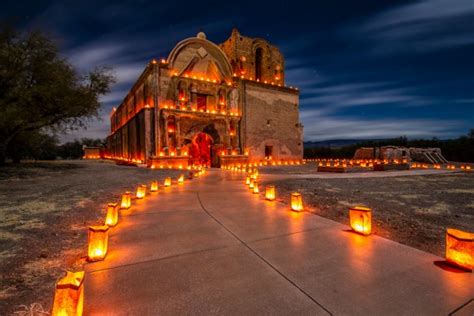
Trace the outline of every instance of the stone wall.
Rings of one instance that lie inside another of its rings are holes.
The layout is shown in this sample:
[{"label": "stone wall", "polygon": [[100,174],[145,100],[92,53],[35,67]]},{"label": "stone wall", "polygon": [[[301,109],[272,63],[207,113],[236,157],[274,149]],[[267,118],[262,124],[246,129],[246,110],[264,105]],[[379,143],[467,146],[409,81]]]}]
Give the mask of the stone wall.
[{"label": "stone wall", "polygon": [[447,163],[447,160],[443,156],[440,148],[417,148],[411,147],[411,148],[396,146],[384,146],[380,147],[362,147],[357,149],[354,155],[353,159],[370,159],[393,160],[403,160],[420,162],[431,163]]},{"label": "stone wall", "polygon": [[152,127],[153,122],[152,117],[152,109],[143,109],[133,117],[124,125],[120,128],[112,135],[107,138],[108,143],[107,146],[107,154],[114,157],[120,157],[131,160],[140,160],[144,161],[152,152],[154,148],[153,142]]},{"label": "stone wall", "polygon": [[378,158],[384,160],[395,160],[410,159],[410,156],[408,148],[404,147],[392,146],[381,146],[380,149],[379,153]]},{"label": "stone wall", "polygon": [[[227,56],[231,64],[234,74],[238,77],[242,76],[246,79],[256,80],[259,79],[259,81],[284,85],[284,58],[279,49],[261,38],[252,38],[241,35],[237,29],[233,29],[231,36],[225,42],[219,45]],[[257,49],[260,50],[261,57],[260,61],[261,77],[257,78],[256,68],[257,66]]]},{"label": "stone wall", "polygon": [[267,85],[263,87],[259,84],[254,82],[246,82],[244,88],[244,104],[243,133],[245,142],[243,146],[248,150],[251,160],[261,160],[265,158],[265,146],[272,146],[272,158],[276,160],[281,159],[301,159],[303,154],[303,141],[302,126],[299,120],[299,116],[298,101],[299,97],[298,92],[289,89],[274,87],[270,89]]},{"label": "stone wall", "polygon": [[360,147],[362,148],[358,148],[355,153],[353,159],[374,159],[375,157],[375,151],[373,147]]}]

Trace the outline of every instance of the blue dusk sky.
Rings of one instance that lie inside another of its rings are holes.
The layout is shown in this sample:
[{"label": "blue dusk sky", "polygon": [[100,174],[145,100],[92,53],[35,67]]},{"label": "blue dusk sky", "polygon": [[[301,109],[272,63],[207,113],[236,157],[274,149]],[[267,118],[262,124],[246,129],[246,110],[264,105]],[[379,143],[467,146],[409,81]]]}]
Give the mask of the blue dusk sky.
[{"label": "blue dusk sky", "polygon": [[112,66],[118,81],[112,92],[102,98],[101,120],[91,122],[87,130],[81,130],[62,137],[63,141],[84,137],[106,137],[109,130],[109,113],[112,107],[118,105],[151,58],[165,58],[177,42],[202,30],[215,43],[223,42],[236,26],[243,35],[263,38],[278,46],[286,58],[286,84],[300,87],[300,114],[304,127],[305,142],[311,140],[384,138],[404,135],[410,138],[451,138],[466,134],[474,125],[474,0],[440,0],[394,1],[375,0],[351,1],[189,1],[19,1],[3,1],[0,19],[13,18],[18,27],[25,30],[42,30],[54,38],[62,54],[82,72],[101,65]]}]

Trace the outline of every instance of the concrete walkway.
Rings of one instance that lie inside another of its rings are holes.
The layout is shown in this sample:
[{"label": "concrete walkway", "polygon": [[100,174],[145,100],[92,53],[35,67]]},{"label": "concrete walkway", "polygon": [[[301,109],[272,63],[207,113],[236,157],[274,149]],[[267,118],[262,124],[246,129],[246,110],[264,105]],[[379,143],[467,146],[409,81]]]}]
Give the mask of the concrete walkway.
[{"label": "concrete walkway", "polygon": [[277,314],[288,315],[446,315],[457,310],[456,315],[473,315],[474,279],[473,274],[439,267],[442,258],[375,236],[363,237],[349,231],[347,226],[306,212],[292,213],[284,203],[264,201],[263,195],[252,195],[243,184],[243,175],[213,169],[203,177],[188,182],[182,186],[175,185],[134,204],[130,210],[124,213],[118,226],[112,230],[107,258],[103,261],[86,265],[85,298],[85,315],[168,315],[196,314],[245,315]]}]

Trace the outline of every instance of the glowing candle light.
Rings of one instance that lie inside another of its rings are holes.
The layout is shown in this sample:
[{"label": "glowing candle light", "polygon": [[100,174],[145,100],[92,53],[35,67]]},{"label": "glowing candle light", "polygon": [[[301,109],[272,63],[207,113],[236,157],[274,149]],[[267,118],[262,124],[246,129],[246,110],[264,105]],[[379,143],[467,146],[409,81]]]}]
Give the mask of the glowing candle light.
[{"label": "glowing candle light", "polygon": [[303,202],[301,194],[297,192],[293,192],[295,193],[291,193],[291,209],[294,211],[298,212],[303,211]]},{"label": "glowing candle light", "polygon": [[252,193],[254,194],[258,194],[259,192],[258,182],[256,181],[254,181],[253,186]]},{"label": "glowing candle light", "polygon": [[106,257],[108,242],[108,232],[109,228],[106,224],[102,226],[90,226],[88,236],[88,261],[97,261],[102,260]]},{"label": "glowing candle light", "polygon": [[275,200],[276,196],[275,187],[276,186],[270,185],[266,187],[265,194],[265,199],[271,201]]},{"label": "glowing candle light", "polygon": [[118,210],[119,208],[118,203],[109,203],[107,207],[107,213],[105,223],[107,226],[112,227],[116,226],[118,222]]},{"label": "glowing candle light", "polygon": [[372,210],[369,208],[361,206],[357,206],[350,209],[349,211],[350,223],[351,227],[354,231],[359,233],[363,235],[369,235],[371,232],[371,226]]},{"label": "glowing candle light", "polygon": [[182,185],[183,183],[184,185],[184,174],[181,174],[178,178],[178,184]]},{"label": "glowing candle light", "polygon": [[139,199],[143,199],[146,195],[146,185],[139,185],[137,188],[136,194],[136,198]]},{"label": "glowing candle light", "polygon": [[250,185],[251,180],[250,176],[246,176],[245,184],[248,186],[249,185]]},{"label": "glowing candle light", "polygon": [[455,229],[449,228],[446,232],[446,260],[450,263],[469,271],[474,271],[474,233],[467,232]]},{"label": "glowing candle light", "polygon": [[56,283],[56,286],[52,311],[52,315],[56,316],[71,315],[80,316],[83,312],[84,288],[83,284],[85,273],[84,271],[76,272],[66,271],[66,275]]},{"label": "glowing candle light", "polygon": [[150,187],[150,192],[157,192],[159,190],[158,181],[152,181]]},{"label": "glowing candle light", "polygon": [[131,193],[129,192],[125,192],[122,196],[121,205],[121,209],[127,209],[131,207]]},{"label": "glowing candle light", "polygon": [[253,190],[254,184],[254,180],[251,180],[249,184],[249,189]]},{"label": "glowing candle light", "polygon": [[168,178],[165,178],[164,182],[164,186],[166,187],[170,187],[171,185],[171,177],[166,177]]}]

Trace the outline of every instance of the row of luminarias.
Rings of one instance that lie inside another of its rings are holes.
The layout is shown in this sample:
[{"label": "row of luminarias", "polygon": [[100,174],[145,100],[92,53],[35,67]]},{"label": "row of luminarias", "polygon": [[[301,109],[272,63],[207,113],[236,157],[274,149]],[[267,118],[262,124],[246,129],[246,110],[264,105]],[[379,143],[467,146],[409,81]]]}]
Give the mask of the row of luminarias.
[{"label": "row of luminarias", "polygon": [[[318,166],[337,167],[357,166],[364,167],[372,167],[376,164],[382,164],[389,165],[394,164],[396,165],[401,164],[405,164],[409,163],[407,159],[350,159],[328,158],[316,158],[312,159],[303,159],[304,162],[318,162]],[[412,169],[416,168],[427,169],[431,168],[440,170],[444,168],[448,170],[455,170],[458,168],[467,171],[471,171],[472,167],[469,165],[463,165],[457,166],[453,164],[448,164],[444,166],[440,164],[414,163],[410,163],[410,168]]]},{"label": "row of luminarias", "polygon": [[[142,184],[137,187],[135,194],[130,192],[126,192],[122,195],[120,203],[108,203],[106,216],[104,225],[96,226],[90,226],[88,232],[88,251],[87,260],[91,262],[103,260],[107,253],[108,247],[109,231],[111,227],[115,227],[119,221],[119,210],[125,210],[131,208],[133,199],[144,199],[147,195],[148,186]],[[56,283],[55,293],[52,311],[52,315],[73,315],[77,316],[82,315],[84,300],[84,271],[75,272],[67,271],[65,276]],[[152,181],[149,190],[152,193],[157,193],[159,189],[158,181]],[[163,187],[169,187],[173,184],[171,177],[166,177],[163,183]],[[190,179],[194,176],[198,177],[204,174],[204,169],[190,173]],[[177,183],[181,185],[184,184],[185,178],[183,173],[177,178]]]},{"label": "row of luminarias", "polygon": [[[449,228],[446,232],[446,261],[458,267],[472,272],[474,269],[474,233],[462,231],[461,230]],[[364,206],[356,206],[349,209],[350,228],[357,233],[366,236],[370,235],[372,231],[372,210]],[[234,171],[247,171],[247,175],[245,179],[245,183],[253,194],[260,194],[258,179],[258,169],[247,169],[243,168],[241,169],[230,169]],[[297,212],[304,211],[302,194],[293,191],[290,196],[290,207],[292,211]],[[276,201],[276,190],[274,185],[269,185],[265,187],[265,199],[269,201]]]}]

